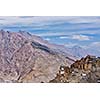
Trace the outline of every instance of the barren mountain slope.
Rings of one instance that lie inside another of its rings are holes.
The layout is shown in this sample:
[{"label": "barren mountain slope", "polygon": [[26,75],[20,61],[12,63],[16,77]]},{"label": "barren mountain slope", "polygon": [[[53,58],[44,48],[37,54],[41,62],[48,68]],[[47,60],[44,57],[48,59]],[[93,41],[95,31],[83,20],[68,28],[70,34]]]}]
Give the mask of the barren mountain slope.
[{"label": "barren mountain slope", "polygon": [[21,31],[17,33],[11,32],[6,32],[2,30],[0,32],[0,82],[48,82],[53,79],[56,75],[61,64],[62,65],[67,65],[69,66],[73,61],[74,57],[70,59],[70,57],[66,55],[62,55],[62,53],[58,52],[56,52],[56,50],[52,48],[51,47],[49,43],[45,43],[42,39],[36,36],[34,36],[26,32],[23,32]]}]

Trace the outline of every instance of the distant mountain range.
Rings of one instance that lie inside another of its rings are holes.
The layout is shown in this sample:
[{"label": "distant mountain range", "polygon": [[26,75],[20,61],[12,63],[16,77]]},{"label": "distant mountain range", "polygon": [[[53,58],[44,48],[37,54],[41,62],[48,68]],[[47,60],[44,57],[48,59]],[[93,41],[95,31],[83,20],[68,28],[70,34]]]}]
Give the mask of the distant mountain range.
[{"label": "distant mountain range", "polygon": [[90,49],[90,48],[85,49],[81,47],[76,45],[77,46],[74,46],[70,48],[69,49],[70,53],[76,57],[79,58],[85,57],[87,55],[100,56],[100,51],[94,49]]}]

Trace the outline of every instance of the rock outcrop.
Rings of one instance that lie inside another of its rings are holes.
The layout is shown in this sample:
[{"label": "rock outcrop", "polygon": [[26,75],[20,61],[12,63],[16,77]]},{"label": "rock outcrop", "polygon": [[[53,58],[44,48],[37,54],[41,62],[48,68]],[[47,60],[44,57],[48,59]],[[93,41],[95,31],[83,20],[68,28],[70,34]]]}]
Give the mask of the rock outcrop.
[{"label": "rock outcrop", "polygon": [[[54,79],[49,82],[53,83],[51,82],[56,83],[56,82],[61,83],[99,83],[100,81],[100,57],[98,57],[87,55],[89,56],[84,57],[86,58],[81,58],[81,59],[74,62],[70,67],[66,66],[63,66],[63,69],[61,65],[61,68],[59,70],[59,71],[56,76],[55,79]],[[67,68],[67,72],[66,70]]]}]

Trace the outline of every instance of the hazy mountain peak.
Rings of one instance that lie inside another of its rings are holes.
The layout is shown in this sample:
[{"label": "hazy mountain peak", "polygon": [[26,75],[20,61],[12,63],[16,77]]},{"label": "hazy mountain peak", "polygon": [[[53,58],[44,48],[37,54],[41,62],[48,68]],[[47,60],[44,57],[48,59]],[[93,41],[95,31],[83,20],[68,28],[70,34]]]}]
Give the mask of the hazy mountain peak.
[{"label": "hazy mountain peak", "polygon": [[80,46],[76,45],[71,48],[78,49],[84,49]]},{"label": "hazy mountain peak", "polygon": [[97,50],[85,48],[84,48],[80,46],[77,45],[73,46],[71,49],[70,47],[70,52],[75,56],[79,58],[84,57],[87,55],[99,56],[100,54],[100,52]]}]

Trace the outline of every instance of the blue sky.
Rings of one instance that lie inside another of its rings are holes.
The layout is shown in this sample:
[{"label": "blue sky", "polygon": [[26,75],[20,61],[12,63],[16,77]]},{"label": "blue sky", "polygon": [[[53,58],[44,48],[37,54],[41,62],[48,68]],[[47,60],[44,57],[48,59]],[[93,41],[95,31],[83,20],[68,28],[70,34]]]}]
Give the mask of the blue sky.
[{"label": "blue sky", "polygon": [[33,34],[40,36],[52,43],[61,44],[66,46],[69,47],[77,45],[81,46],[85,48],[92,48],[100,50],[100,17],[98,16],[57,16],[59,17],[55,16],[21,16],[3,16],[1,17],[0,18],[0,29],[3,29],[13,31],[17,31],[22,30],[30,32]]}]

